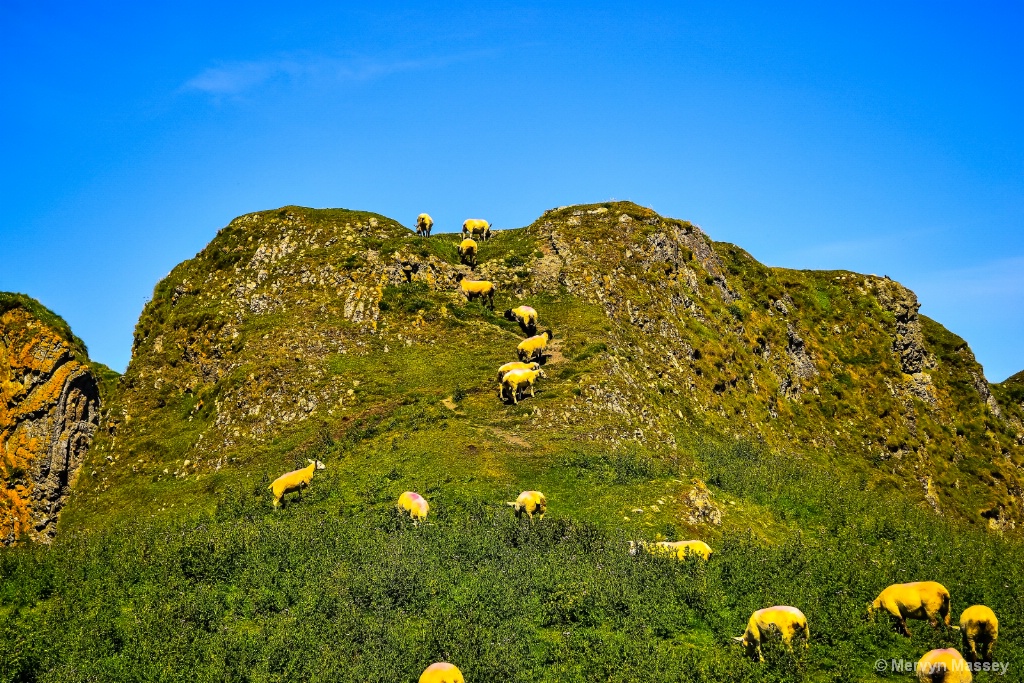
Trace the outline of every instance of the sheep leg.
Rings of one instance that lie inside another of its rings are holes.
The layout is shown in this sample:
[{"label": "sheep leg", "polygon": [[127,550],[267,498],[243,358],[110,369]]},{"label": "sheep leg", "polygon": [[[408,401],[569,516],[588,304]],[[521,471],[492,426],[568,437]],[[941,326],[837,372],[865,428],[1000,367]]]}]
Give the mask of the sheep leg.
[{"label": "sheep leg", "polygon": [[964,646],[967,661],[972,662],[976,662],[978,659],[978,652],[976,646],[975,640],[965,635],[964,639],[965,643],[965,648]]}]

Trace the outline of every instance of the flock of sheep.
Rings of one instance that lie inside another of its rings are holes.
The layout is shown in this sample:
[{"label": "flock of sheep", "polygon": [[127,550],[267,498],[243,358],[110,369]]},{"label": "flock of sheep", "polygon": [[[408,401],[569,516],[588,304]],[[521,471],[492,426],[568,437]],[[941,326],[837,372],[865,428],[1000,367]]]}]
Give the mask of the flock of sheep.
[{"label": "flock of sheep", "polygon": [[[993,649],[998,637],[998,618],[988,606],[974,605],[963,611],[959,625],[967,660],[953,647],[928,651],[916,665],[919,683],[971,683],[973,670],[998,670],[992,662]],[[950,594],[945,587],[933,580],[891,585],[881,592],[868,608],[869,614],[881,610],[891,615],[899,631],[909,638],[907,619],[927,620],[935,629],[942,623],[950,627]],[[790,606],[772,606],[753,612],[742,636],[734,638],[755,661],[763,661],[761,644],[768,635],[777,634],[788,649],[798,637],[807,648],[810,634],[807,618],[798,608]],[[517,403],[529,388],[532,397],[535,379],[545,377],[539,363],[553,334],[549,331],[525,339],[517,348],[518,361],[503,364],[498,370],[499,398]],[[704,542],[699,540],[672,542],[630,542],[629,553],[634,555],[641,551],[683,560],[692,555],[705,562],[714,551]],[[309,466],[281,475],[269,487],[274,497],[273,506],[279,506],[284,495],[310,486],[315,471],[326,469],[322,462],[309,459]],[[465,264],[475,267],[477,250],[476,236],[489,240],[490,226],[486,220],[468,219],[463,226],[464,239],[458,249]],[[508,502],[520,519],[525,513],[532,523],[535,514],[542,521],[547,509],[547,498],[539,491],[522,491],[515,502]],[[438,662],[428,666],[419,679],[419,683],[464,683],[464,676],[454,664]],[[420,493],[406,491],[398,498],[397,507],[401,513],[408,514],[415,524],[426,521],[430,505]],[[487,281],[471,281],[460,277],[459,284],[467,299],[484,298],[493,306],[494,284]],[[526,333],[536,333],[537,313],[532,307],[523,305],[505,312],[505,318],[518,322]],[[429,236],[433,222],[429,215],[421,213],[417,220],[417,234]]]}]

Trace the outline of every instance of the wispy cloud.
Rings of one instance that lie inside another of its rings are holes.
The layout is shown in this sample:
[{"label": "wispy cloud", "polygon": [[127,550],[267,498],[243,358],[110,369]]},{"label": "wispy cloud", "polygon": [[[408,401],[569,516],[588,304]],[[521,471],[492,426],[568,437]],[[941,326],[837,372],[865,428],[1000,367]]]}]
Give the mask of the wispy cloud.
[{"label": "wispy cloud", "polygon": [[400,72],[438,68],[479,56],[483,53],[468,54],[418,59],[388,59],[359,57],[347,58],[287,55],[264,59],[247,61],[227,62],[207,68],[185,82],[179,89],[183,92],[197,92],[216,97],[239,96],[255,89],[275,83],[316,82],[330,82],[339,83],[367,81]]}]

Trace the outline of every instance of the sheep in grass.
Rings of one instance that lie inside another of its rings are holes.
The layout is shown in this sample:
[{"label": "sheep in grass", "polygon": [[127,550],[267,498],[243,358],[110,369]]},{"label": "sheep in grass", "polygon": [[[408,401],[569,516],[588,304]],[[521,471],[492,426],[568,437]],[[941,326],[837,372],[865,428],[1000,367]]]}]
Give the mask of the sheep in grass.
[{"label": "sheep in grass", "polygon": [[538,514],[539,521],[543,519],[547,507],[546,498],[542,492],[536,491],[523,491],[519,495],[516,501],[507,503],[507,505],[512,507],[516,514],[517,518],[521,518],[524,513],[527,514],[532,523],[534,514]]},{"label": "sheep in grass", "polygon": [[964,659],[958,651],[952,648],[933,649],[926,653],[916,665],[917,680],[921,683],[972,683],[973,677],[970,664]]},{"label": "sheep in grass", "polygon": [[536,310],[526,304],[513,309],[509,309],[504,312],[504,317],[508,320],[518,322],[522,329],[529,334],[533,334],[536,332],[538,316]]},{"label": "sheep in grass", "polygon": [[417,235],[420,235],[424,237],[429,237],[433,224],[432,218],[427,213],[422,213],[417,216],[416,231]]},{"label": "sheep in grass", "polygon": [[871,616],[876,610],[883,610],[893,617],[901,633],[909,637],[911,635],[907,626],[906,619],[928,620],[934,629],[939,627],[940,621],[949,627],[950,594],[942,584],[932,581],[924,581],[891,585],[882,591],[876,599],[869,605],[868,612]]},{"label": "sheep in grass", "polygon": [[485,241],[489,239],[490,235],[490,226],[487,220],[481,219],[468,219],[463,223],[462,234],[464,237],[475,238],[478,236]]},{"label": "sheep in grass", "polygon": [[419,494],[415,492],[407,491],[401,494],[398,500],[397,505],[399,511],[408,513],[414,522],[420,522],[425,521],[429,510],[429,505],[425,499]]},{"label": "sheep in grass", "polygon": [[999,622],[994,612],[988,607],[984,605],[974,605],[964,610],[962,614],[959,623],[963,645],[967,658],[971,662],[991,662],[993,649],[998,637]]},{"label": "sheep in grass", "polygon": [[291,492],[298,491],[310,485],[315,470],[325,470],[325,465],[317,460],[307,460],[310,464],[306,467],[286,473],[273,481],[268,488],[274,495],[273,505],[275,508],[279,506],[284,495]]},{"label": "sheep in grass", "polygon": [[751,616],[743,637],[737,637],[733,639],[743,645],[748,655],[756,661],[763,661],[761,645],[770,634],[778,634],[781,638],[783,643],[788,649],[792,649],[792,642],[795,637],[802,637],[804,641],[804,648],[808,647],[808,642],[810,635],[807,620],[803,613],[797,608],[789,606],[775,606],[755,611]]},{"label": "sheep in grass", "polygon": [[455,666],[446,662],[439,662],[430,665],[420,676],[417,683],[465,683],[465,680],[460,670]]},{"label": "sheep in grass", "polygon": [[492,311],[494,307],[493,299],[496,291],[496,286],[491,281],[474,281],[466,279],[464,275],[460,273],[457,278],[461,290],[469,301],[479,298],[487,302]]},{"label": "sheep in grass", "polygon": [[549,329],[543,333],[523,340],[517,347],[517,353],[518,357],[521,362],[530,361],[538,361],[542,359],[545,353],[548,343],[553,337],[553,331]]},{"label": "sheep in grass", "polygon": [[506,400],[510,398],[514,404],[518,404],[518,400],[522,398],[525,394],[525,390],[529,388],[531,397],[535,396],[534,384],[537,378],[545,378],[546,376],[543,371],[538,369],[534,371],[528,370],[514,370],[506,373],[502,381],[500,393],[502,400]]},{"label": "sheep in grass", "polygon": [[471,267],[475,268],[477,261],[478,246],[476,241],[467,237],[461,242],[457,248],[458,254],[462,263]]}]

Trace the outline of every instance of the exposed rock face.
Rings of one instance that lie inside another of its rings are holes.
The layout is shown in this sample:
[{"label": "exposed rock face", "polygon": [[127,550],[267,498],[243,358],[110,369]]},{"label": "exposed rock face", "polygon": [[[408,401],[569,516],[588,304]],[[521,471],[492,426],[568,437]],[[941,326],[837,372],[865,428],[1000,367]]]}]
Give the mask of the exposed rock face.
[{"label": "exposed rock face", "polygon": [[920,306],[916,296],[912,291],[889,279],[877,281],[878,299],[879,303],[895,316],[896,332],[893,342],[893,350],[899,358],[903,372],[908,375],[920,373],[927,367],[934,367],[934,361],[929,356],[926,350],[918,313]]},{"label": "exposed rock face", "polygon": [[[361,446],[368,423],[382,422],[378,439],[429,431],[439,441],[452,413],[466,429],[485,423],[524,437],[538,462],[560,458],[565,440],[608,452],[630,443],[668,461],[693,449],[694,434],[756,441],[779,452],[816,458],[823,452],[871,472],[871,485],[897,486],[941,514],[1004,519],[1009,526],[1024,518],[1020,471],[1024,468],[1024,396],[1013,382],[990,391],[967,343],[921,314],[914,293],[890,279],[841,271],[796,271],[765,266],[736,246],[713,241],[698,227],[627,202],[554,209],[523,229],[495,231],[472,270],[458,261],[456,234],[420,238],[391,219],[363,212],[289,207],[234,219],[196,258],[180,264],[156,289],[136,328],[132,362],[105,410],[106,421],[65,517],[67,525],[103,510],[108,489],[171,497],[170,480],[198,488],[228,472],[282,471],[292,463],[284,444],[303,442],[320,430]],[[555,331],[540,397],[521,415],[493,400],[493,369],[513,358],[522,331],[462,295],[455,281],[460,274],[497,283],[497,308],[531,302]],[[520,452],[495,443],[486,475],[497,481],[517,470]],[[698,494],[690,503],[700,523],[716,523]],[[458,390],[466,396],[456,412],[442,402]]]},{"label": "exposed rock face", "polygon": [[96,379],[87,365],[77,359],[69,343],[26,310],[14,308],[0,315],[0,542],[10,544],[27,534],[31,539],[47,541],[53,538],[58,514],[99,423],[99,392]]}]

